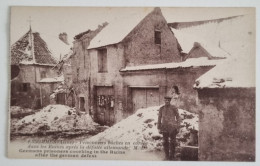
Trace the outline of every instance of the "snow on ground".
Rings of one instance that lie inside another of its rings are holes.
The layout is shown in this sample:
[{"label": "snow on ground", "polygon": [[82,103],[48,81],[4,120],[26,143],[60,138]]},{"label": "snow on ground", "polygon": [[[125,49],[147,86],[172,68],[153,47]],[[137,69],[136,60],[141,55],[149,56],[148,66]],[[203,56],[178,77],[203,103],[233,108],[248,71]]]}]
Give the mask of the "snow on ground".
[{"label": "snow on ground", "polygon": [[94,130],[97,125],[88,114],[77,115],[75,109],[62,105],[49,105],[38,112],[32,115],[27,116],[17,121],[17,123],[12,126],[12,131],[15,133],[26,134],[30,134],[37,133],[43,131],[55,131],[66,131],[79,129],[86,130]]},{"label": "snow on ground", "polygon": [[[152,107],[143,109],[139,109],[136,113],[116,124],[103,132],[96,135],[88,139],[88,141],[122,141],[129,142],[129,141],[142,143],[146,146],[145,150],[154,150],[162,148],[162,135],[158,133],[157,124],[159,106],[155,106],[157,107]],[[188,144],[189,140],[190,140],[189,135],[192,130],[198,131],[198,115],[181,109],[178,110],[182,120],[180,132],[177,136],[178,144],[181,146]],[[132,149],[134,146],[129,147]]]}]

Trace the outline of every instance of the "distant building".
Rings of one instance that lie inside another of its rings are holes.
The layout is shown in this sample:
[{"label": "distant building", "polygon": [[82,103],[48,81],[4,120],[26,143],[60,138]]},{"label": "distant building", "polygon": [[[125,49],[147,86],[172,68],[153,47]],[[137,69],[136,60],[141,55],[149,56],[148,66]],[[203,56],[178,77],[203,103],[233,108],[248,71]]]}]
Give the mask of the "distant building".
[{"label": "distant building", "polygon": [[11,46],[11,105],[17,105],[25,107],[34,108],[40,108],[49,104],[50,100],[49,96],[56,87],[58,83],[62,82],[61,77],[58,77],[57,71],[52,69],[57,63],[48,47],[46,42],[43,40],[38,32],[32,32],[31,27],[30,30],[23,36]]}]

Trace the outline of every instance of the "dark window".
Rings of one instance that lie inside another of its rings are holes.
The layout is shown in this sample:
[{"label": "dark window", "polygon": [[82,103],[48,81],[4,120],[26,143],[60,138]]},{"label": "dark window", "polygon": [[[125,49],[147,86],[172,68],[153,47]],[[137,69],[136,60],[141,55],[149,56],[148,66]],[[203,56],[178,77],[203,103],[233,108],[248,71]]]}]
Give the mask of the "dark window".
[{"label": "dark window", "polygon": [[21,86],[21,90],[22,92],[26,92],[29,91],[30,87],[30,83],[22,83]]},{"label": "dark window", "polygon": [[58,93],[57,96],[57,104],[60,104],[65,105],[65,100],[66,94],[64,93]]},{"label": "dark window", "polygon": [[41,71],[41,78],[46,78],[46,72],[45,71]]},{"label": "dark window", "polygon": [[107,49],[101,49],[99,50],[98,51],[98,72],[102,73],[103,72],[107,72]]},{"label": "dark window", "polygon": [[161,31],[157,30],[156,29],[154,34],[155,38],[155,44],[161,44]]}]

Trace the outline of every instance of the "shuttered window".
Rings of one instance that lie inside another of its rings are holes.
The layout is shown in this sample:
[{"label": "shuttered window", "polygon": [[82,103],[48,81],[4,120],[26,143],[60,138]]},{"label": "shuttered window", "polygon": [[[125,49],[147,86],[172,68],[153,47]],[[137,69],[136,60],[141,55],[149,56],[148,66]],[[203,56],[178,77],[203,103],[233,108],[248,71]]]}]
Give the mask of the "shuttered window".
[{"label": "shuttered window", "polygon": [[98,72],[100,73],[107,72],[107,49],[102,49],[98,50]]}]

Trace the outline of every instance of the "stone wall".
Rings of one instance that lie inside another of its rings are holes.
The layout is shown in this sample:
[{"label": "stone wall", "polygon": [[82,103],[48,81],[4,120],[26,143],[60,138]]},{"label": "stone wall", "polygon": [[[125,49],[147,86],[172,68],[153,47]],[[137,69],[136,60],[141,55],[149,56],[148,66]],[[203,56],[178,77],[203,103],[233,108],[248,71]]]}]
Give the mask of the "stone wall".
[{"label": "stone wall", "polygon": [[198,90],[199,98],[200,102],[199,133],[199,160],[218,161],[255,161],[255,88],[244,89],[238,88],[231,89],[224,88],[226,89],[206,89]]}]

